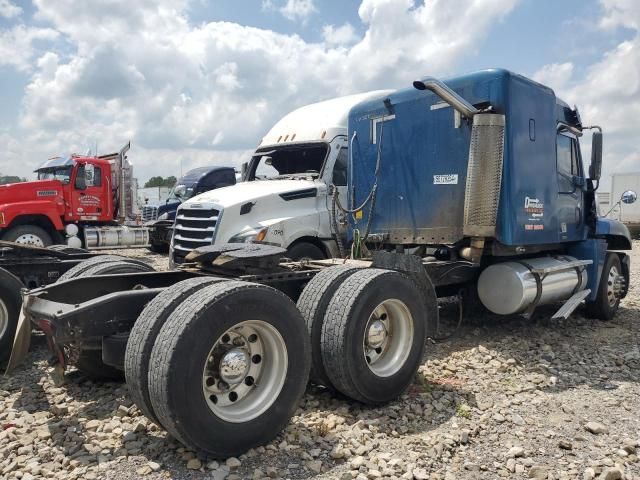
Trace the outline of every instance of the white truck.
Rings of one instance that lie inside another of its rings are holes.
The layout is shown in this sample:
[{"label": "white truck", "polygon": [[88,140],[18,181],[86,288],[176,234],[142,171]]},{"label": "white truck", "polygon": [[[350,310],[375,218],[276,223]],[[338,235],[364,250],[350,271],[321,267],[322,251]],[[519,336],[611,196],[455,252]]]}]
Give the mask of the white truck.
[{"label": "white truck", "polygon": [[618,174],[613,174],[611,178],[611,190],[609,204],[609,208],[604,212],[608,218],[612,218],[620,221],[627,225],[627,226],[634,235],[640,232],[640,203],[628,203],[623,200],[623,196],[628,192],[640,192],[640,173],[620,173]]},{"label": "white truck", "polygon": [[244,182],[198,195],[181,204],[176,217],[170,255],[172,265],[182,263],[185,256],[195,248],[213,244],[260,241],[287,248],[289,257],[295,260],[303,258],[318,259],[339,256],[338,238],[347,230],[344,218],[339,215],[332,221],[333,204],[332,188],[337,189],[340,197],[346,203],[347,168],[349,160],[347,130],[348,113],[353,106],[363,101],[383,97],[391,91],[381,90],[337,98],[305,106],[291,112],[277,122],[262,140],[251,159],[245,166]]}]

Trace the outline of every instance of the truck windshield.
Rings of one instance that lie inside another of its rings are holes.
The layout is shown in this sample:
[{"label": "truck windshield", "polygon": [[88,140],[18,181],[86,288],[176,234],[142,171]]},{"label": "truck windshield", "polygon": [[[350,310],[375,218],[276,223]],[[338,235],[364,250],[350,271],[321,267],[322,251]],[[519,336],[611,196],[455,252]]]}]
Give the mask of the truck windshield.
[{"label": "truck windshield", "polygon": [[37,171],[38,176],[38,180],[58,180],[65,184],[69,183],[71,175],[72,167],[70,164],[69,166],[65,166],[48,168],[44,168]]},{"label": "truck windshield", "polygon": [[328,145],[324,143],[279,147],[269,150],[257,151],[252,158],[249,167],[247,179],[250,181],[255,180],[269,180],[291,178],[319,177],[328,151]]},{"label": "truck windshield", "polygon": [[[192,197],[194,192],[194,187],[188,187],[183,184],[177,184],[170,190],[167,201],[169,202],[184,201]],[[176,190],[178,191],[179,195],[176,195]]]}]

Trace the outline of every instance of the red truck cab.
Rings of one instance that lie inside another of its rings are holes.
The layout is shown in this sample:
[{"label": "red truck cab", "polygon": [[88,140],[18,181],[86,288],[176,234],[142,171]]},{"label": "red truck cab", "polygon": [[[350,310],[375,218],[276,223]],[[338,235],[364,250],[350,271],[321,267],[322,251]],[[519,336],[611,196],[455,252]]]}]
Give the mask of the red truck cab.
[{"label": "red truck cab", "polygon": [[67,157],[58,157],[50,159],[36,170],[38,180],[34,181],[0,186],[0,239],[42,247],[55,243],[63,243],[65,226],[72,223],[78,226],[109,223],[114,221],[114,212],[112,167],[109,158],[71,155]]}]

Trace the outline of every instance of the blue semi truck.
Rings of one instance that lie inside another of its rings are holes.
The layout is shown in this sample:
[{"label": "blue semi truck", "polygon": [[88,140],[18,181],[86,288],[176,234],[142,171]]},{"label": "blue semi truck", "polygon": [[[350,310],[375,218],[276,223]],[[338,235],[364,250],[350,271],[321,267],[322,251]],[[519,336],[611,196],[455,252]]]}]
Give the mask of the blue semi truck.
[{"label": "blue semi truck", "polygon": [[[26,353],[31,324],[46,332],[58,371],[74,364],[91,375],[115,375],[123,370],[133,399],[144,413],[189,447],[219,457],[233,456],[273,438],[287,423],[299,404],[308,379],[360,402],[375,405],[393,400],[407,388],[423,360],[426,341],[438,331],[438,298],[457,296],[461,306],[476,301],[493,314],[534,316],[540,305],[557,304],[554,319],[566,318],[583,303],[584,313],[607,321],[614,316],[629,286],[629,233],[622,223],[598,217],[594,198],[602,165],[602,131],[583,123],[577,110],[558,99],[551,89],[506,70],[488,70],[442,81],[426,77],[405,88],[356,105],[350,112],[348,126],[348,193],[342,199],[335,187],[331,193],[331,212],[342,212],[349,224],[345,258],[292,262],[283,248],[257,243],[201,246],[189,253],[179,271],[128,273],[125,260],[113,258],[109,277],[95,276],[95,271],[77,269],[74,278],[27,293],[9,369]],[[194,202],[188,219],[201,229],[212,213]],[[588,166],[581,156],[580,137],[592,131],[591,161]],[[292,205],[319,193],[306,187],[286,198]],[[87,352],[92,352],[93,366],[87,365]],[[625,201],[632,202],[636,195],[628,191]]]},{"label": "blue semi truck", "polygon": [[150,250],[160,253],[168,252],[172,234],[177,208],[183,201],[208,191],[236,184],[236,173],[233,167],[217,166],[219,167],[201,167],[190,170],[180,178],[172,189],[165,203],[160,205],[144,206],[142,210],[142,215],[145,226],[149,228],[150,236]]}]

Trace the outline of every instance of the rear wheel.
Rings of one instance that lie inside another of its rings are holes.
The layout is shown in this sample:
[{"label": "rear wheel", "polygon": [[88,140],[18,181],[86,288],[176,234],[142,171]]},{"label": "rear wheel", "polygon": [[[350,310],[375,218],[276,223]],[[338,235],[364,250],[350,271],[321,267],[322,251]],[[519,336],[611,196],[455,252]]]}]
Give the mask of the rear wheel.
[{"label": "rear wheel", "polygon": [[21,290],[24,286],[18,278],[4,269],[0,268],[0,364],[3,364],[9,358],[21,308]]},{"label": "rear wheel", "polygon": [[586,312],[588,316],[606,321],[611,320],[615,315],[619,307],[621,297],[624,290],[624,282],[625,282],[620,259],[618,255],[614,253],[609,253],[606,258],[601,277],[596,298],[593,302],[587,302],[586,307]]},{"label": "rear wheel", "polygon": [[132,264],[137,264],[147,266],[147,264],[134,259],[118,255],[99,255],[92,258],[82,261],[70,269],[59,277],[58,281],[63,281],[84,276],[84,272],[92,268],[97,265],[102,265],[114,262],[124,262]]},{"label": "rear wheel", "polygon": [[53,243],[51,235],[47,231],[40,227],[35,225],[19,225],[10,229],[3,235],[2,240],[14,242],[20,244],[44,248],[52,244]]},{"label": "rear wheel", "polygon": [[192,294],[205,286],[226,280],[221,278],[206,277],[189,279],[178,283],[165,290],[148,303],[133,326],[127,344],[125,356],[125,377],[132,398],[142,413],[156,423],[160,423],[157,419],[152,407],[149,394],[148,381],[149,364],[152,351],[157,335],[169,317],[180,304]]},{"label": "rear wheel", "polygon": [[344,281],[332,298],[327,308],[321,336],[321,349],[324,367],[331,382],[338,391],[356,400],[369,404],[377,404],[389,401],[401,394],[412,381],[422,358],[426,336],[428,318],[421,293],[415,282],[405,275],[394,271],[370,268],[354,273]]},{"label": "rear wheel", "polygon": [[[78,369],[89,377],[94,379],[111,380],[122,380],[124,376],[124,372],[103,362],[101,349],[87,349],[81,351],[75,365]],[[121,261],[122,257],[113,256],[119,260],[97,263],[96,258],[88,260],[77,266],[79,266],[87,262],[92,262],[88,267],[83,269],[70,278],[78,278],[121,273],[129,273],[148,272],[153,271],[152,267],[146,264]]]},{"label": "rear wheel", "polygon": [[282,293],[268,286],[236,281],[228,281],[202,288],[182,302],[161,329],[152,351],[149,374],[149,390],[153,410],[164,427],[187,446],[221,458],[239,454],[250,448],[270,441],[290,420],[304,392],[308,378],[310,359],[309,339],[303,320],[294,303]]},{"label": "rear wheel", "polygon": [[298,300],[297,305],[306,322],[310,338],[312,353],[312,361],[310,381],[330,388],[334,388],[327,375],[322,361],[321,344],[321,336],[323,324],[327,308],[335,292],[349,276],[358,271],[357,267],[342,265],[324,269],[312,278],[305,287]]}]

